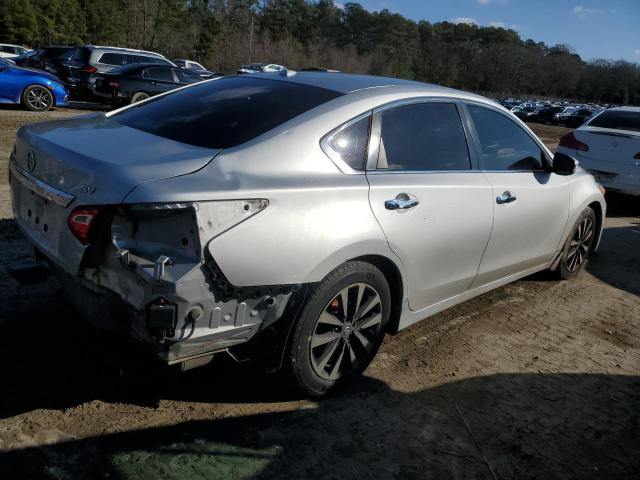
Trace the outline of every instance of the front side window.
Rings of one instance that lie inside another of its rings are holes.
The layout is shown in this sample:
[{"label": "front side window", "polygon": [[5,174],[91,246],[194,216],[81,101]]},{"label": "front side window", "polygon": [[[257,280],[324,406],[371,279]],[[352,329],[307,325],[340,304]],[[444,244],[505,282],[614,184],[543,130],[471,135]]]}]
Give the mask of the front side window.
[{"label": "front side window", "polygon": [[534,140],[515,122],[504,115],[486,108],[473,105],[467,105],[479,139],[480,147],[479,158],[480,168],[486,170],[543,170],[543,152]]},{"label": "front side window", "polygon": [[467,170],[471,168],[469,152],[463,127],[456,105],[452,103],[436,102],[426,102],[402,106],[383,111],[381,115],[381,137],[378,167],[392,170],[427,171]]},{"label": "front side window", "polygon": [[161,137],[192,145],[209,148],[230,148],[252,139],[311,109],[343,95],[336,91],[292,82],[244,77],[223,78],[210,82],[204,82],[168,95],[157,97],[141,104],[137,104],[111,117],[112,121]]},{"label": "front side window", "polygon": [[197,75],[188,71],[180,69],[173,69],[176,75],[178,80],[178,82],[188,84],[195,83],[203,80]]},{"label": "front side window", "polygon": [[148,78],[152,80],[170,82],[175,82],[171,68],[165,67],[151,67],[146,70]]}]

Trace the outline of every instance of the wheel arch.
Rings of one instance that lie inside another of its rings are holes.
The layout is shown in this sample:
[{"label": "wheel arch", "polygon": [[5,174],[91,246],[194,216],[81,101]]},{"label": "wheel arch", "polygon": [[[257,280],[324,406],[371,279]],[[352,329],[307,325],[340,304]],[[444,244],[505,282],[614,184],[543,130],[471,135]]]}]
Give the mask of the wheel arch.
[{"label": "wheel arch", "polygon": [[404,299],[404,282],[402,274],[397,264],[387,257],[377,254],[365,255],[353,258],[347,261],[360,261],[368,263],[379,269],[383,274],[389,286],[391,295],[391,313],[389,322],[387,328],[387,333],[397,333],[399,327],[399,323],[402,311],[402,307]]},{"label": "wheel arch", "polygon": [[593,242],[591,248],[591,252],[595,252],[599,245],[604,222],[604,214],[602,206],[599,201],[592,201],[588,206],[594,211],[596,218],[596,230],[595,234],[596,242]]},{"label": "wheel arch", "polygon": [[52,102],[53,100],[52,106],[57,106],[56,99],[56,97],[50,89],[44,84],[36,82],[31,82],[33,83],[27,83],[19,92],[17,99],[16,104],[22,105],[23,94],[28,88],[36,86],[44,88],[48,91],[49,91],[52,97]]}]

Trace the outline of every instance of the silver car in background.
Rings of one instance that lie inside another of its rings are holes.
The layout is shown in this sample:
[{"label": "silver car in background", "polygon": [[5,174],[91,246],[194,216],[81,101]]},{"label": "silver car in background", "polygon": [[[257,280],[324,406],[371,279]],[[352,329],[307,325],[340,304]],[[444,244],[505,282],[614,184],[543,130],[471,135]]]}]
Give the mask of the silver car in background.
[{"label": "silver car in background", "polygon": [[297,386],[311,395],[321,395],[362,372],[374,357],[386,332],[392,333],[449,307],[540,270],[553,269],[561,279],[575,276],[598,244],[607,205],[597,183],[567,155],[553,155],[519,119],[491,100],[456,90],[397,79],[339,74],[286,72],[282,74],[249,74],[203,82],[112,112],[21,127],[11,159],[11,183],[15,218],[40,255],[50,264],[71,301],[94,325],[115,330],[147,347],[169,363],[189,368],[207,363],[218,351],[258,361],[268,370],[284,369]]}]

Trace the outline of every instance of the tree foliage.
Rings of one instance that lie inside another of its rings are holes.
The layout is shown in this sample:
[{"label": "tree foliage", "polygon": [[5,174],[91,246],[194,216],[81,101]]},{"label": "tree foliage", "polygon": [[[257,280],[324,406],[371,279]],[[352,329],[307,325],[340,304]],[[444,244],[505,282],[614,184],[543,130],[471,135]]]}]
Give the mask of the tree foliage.
[{"label": "tree foliage", "polygon": [[23,44],[35,47],[52,44],[98,44],[124,46],[158,51],[170,57],[189,57],[206,63],[210,68],[229,73],[248,61],[280,63],[292,68],[313,66],[415,79],[495,95],[538,95],[613,103],[640,103],[640,66],[625,61],[599,60],[585,62],[566,45],[549,46],[532,40],[524,40],[513,30],[464,24],[416,22],[386,10],[370,12],[357,3],[336,4],[330,0],[3,0],[0,4],[0,41]]}]

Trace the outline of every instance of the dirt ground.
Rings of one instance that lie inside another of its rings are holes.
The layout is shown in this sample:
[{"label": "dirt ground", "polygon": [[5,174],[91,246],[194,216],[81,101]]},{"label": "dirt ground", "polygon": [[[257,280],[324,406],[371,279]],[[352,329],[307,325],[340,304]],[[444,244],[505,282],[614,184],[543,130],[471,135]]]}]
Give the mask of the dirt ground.
[{"label": "dirt ground", "polygon": [[[499,289],[437,315],[387,339],[362,380],[324,401],[308,401],[280,387],[277,380],[223,358],[204,368],[181,374],[140,357],[124,372],[104,366],[102,360],[126,353],[110,351],[110,343],[84,326],[72,308],[45,285],[27,276],[16,279],[15,270],[33,264],[32,250],[12,221],[5,167],[15,132],[22,123],[80,113],[66,110],[36,115],[8,108],[0,111],[0,332],[0,479],[26,478],[67,479],[199,478],[220,479],[278,478],[295,479],[428,479],[556,479],[640,479],[640,202],[631,198],[609,196],[609,212],[600,253],[575,280],[560,283],[540,274]],[[552,148],[566,129],[532,125]]]}]

